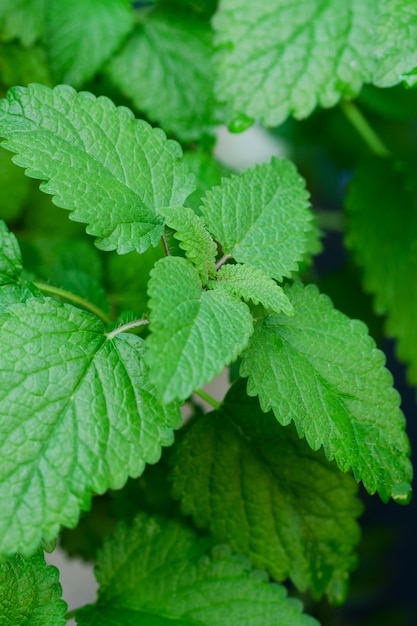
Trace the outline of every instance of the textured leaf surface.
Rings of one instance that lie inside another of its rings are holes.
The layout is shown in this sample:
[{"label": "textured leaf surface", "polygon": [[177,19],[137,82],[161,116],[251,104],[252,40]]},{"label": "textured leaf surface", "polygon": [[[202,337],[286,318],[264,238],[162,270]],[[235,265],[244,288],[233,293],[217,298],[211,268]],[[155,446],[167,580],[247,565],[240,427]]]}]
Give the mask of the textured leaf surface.
[{"label": "textured leaf surface", "polygon": [[415,43],[417,36],[417,5],[407,0],[383,0],[379,5],[382,16],[379,21],[379,29],[376,49],[377,65],[374,76],[374,83],[382,88],[393,85],[404,80],[410,85],[416,84],[416,74],[412,71],[417,65],[417,51]]},{"label": "textured leaf surface", "polygon": [[[270,583],[263,572],[252,571],[247,558],[232,555],[227,547],[215,548],[207,555],[205,542],[199,542],[193,532],[176,521],[170,521],[138,515],[130,529],[120,524],[114,535],[105,545],[99,557],[96,572],[97,579],[100,585],[96,613],[100,615],[109,608],[117,619],[115,610],[138,612],[138,622],[127,622],[157,626],[168,626],[172,623],[184,626],[237,626],[241,624],[248,626],[318,626],[313,618],[302,614],[300,601],[286,598],[286,591],[282,586]],[[85,614],[90,619],[84,619],[82,612],[77,622],[83,626],[90,626],[99,622],[91,621],[96,609],[90,607]],[[116,626],[125,622],[116,621],[109,624]]]},{"label": "textured leaf surface", "polygon": [[7,100],[0,101],[0,135],[8,140],[2,146],[18,154],[13,161],[26,169],[29,176],[47,181],[41,184],[41,190],[53,195],[57,205],[72,211],[72,219],[87,224],[87,233],[98,237],[98,248],[124,253],[134,250],[141,252],[157,244],[162,233],[162,218],[157,211],[160,206],[180,205],[195,187],[181,160],[182,152],[180,146],[172,141],[167,141],[163,132],[133,118],[133,114],[126,108],[116,108],[111,101],[103,97],[97,98],[87,92],[77,93],[69,86],[60,86],[52,90],[40,85],[32,85],[27,88],[10,89]]},{"label": "textured leaf surface", "polygon": [[218,92],[219,98],[227,100],[231,105],[236,121],[260,119],[270,126],[279,125],[290,113],[299,119],[308,116],[318,104],[327,107],[335,105],[341,97],[351,98],[358,94],[363,84],[375,80],[378,84],[386,86],[400,81],[404,73],[413,69],[417,64],[417,54],[415,50],[416,6],[406,0],[385,0],[377,3],[373,0],[324,0],[319,3],[315,0],[306,0],[302,3],[273,0],[248,4],[245,0],[225,0],[214,20],[214,27],[217,32],[216,42],[220,49],[218,56],[219,73]]},{"label": "textured leaf surface", "polygon": [[288,315],[293,314],[293,308],[288,298],[281,287],[279,286],[262,271],[254,268],[247,264],[243,265],[239,264],[233,265],[229,264],[221,267],[217,274],[217,280],[210,281],[209,286],[214,289],[221,288],[236,296],[241,297],[245,300],[250,300],[255,304],[261,303],[267,309],[277,312],[282,312]]},{"label": "textured leaf surface", "polygon": [[10,41],[17,38],[26,46],[30,46],[43,35],[44,27],[44,15],[45,5],[47,0],[3,0],[0,4],[0,39],[6,41]]},{"label": "textured leaf surface", "polygon": [[392,386],[392,375],[384,367],[385,357],[376,347],[364,324],[356,320],[351,320],[333,308],[331,302],[312,285],[306,288],[297,284],[286,292],[295,308],[295,315],[291,317],[275,314],[259,322],[242,360],[241,375],[248,376],[248,394],[258,395],[263,411],[272,409],[279,422],[285,426],[293,420],[300,436],[305,436],[313,450],[323,447],[328,460],[335,459],[342,471],[353,470],[356,480],[362,480],[369,493],[378,492],[384,501],[392,497],[402,504],[409,500],[412,471],[409,459],[409,442],[404,432],[405,420],[399,408],[399,395]]},{"label": "textured leaf surface", "polygon": [[200,139],[204,133],[213,132],[213,126],[217,121],[215,117],[215,102],[213,93],[214,73],[211,60],[212,56],[212,33],[208,23],[193,16],[190,11],[183,12],[170,9],[170,11],[156,11],[145,19],[117,56],[110,63],[108,71],[112,80],[133,102],[139,111],[143,111],[149,118],[162,126],[166,131],[174,134],[184,140]]},{"label": "textured leaf surface", "polygon": [[120,488],[129,476],[139,476],[147,463],[159,460],[161,446],[172,443],[172,428],[181,423],[177,407],[161,407],[155,399],[143,359],[144,341],[132,334],[106,335],[99,320],[87,312],[47,299],[40,301],[34,298],[12,307],[0,319],[0,344],[2,348],[0,371],[0,497],[3,504],[0,513],[0,554],[7,555],[15,551],[28,555],[34,551],[43,536],[47,539],[55,537],[61,525],[74,525],[81,509],[88,509],[91,492],[102,493],[109,487]]},{"label": "textured leaf surface", "polygon": [[322,452],[313,452],[304,440],[299,439],[293,427],[282,428],[271,413],[263,414],[256,399],[248,399],[242,384],[238,384],[229,393],[221,410],[207,414],[195,420],[177,446],[174,454],[171,478],[173,482],[173,494],[182,500],[182,512],[191,514],[198,525],[208,527],[216,540],[229,543],[234,551],[247,554],[255,566],[266,569],[274,579],[280,581],[290,577],[300,591],[310,590],[315,598],[325,593],[335,602],[342,602],[346,594],[349,571],[355,566],[356,560],[353,550],[359,539],[359,528],[355,520],[361,511],[361,504],[355,497],[357,486],[352,477],[341,473],[334,463],[329,463]]},{"label": "textured leaf surface", "polygon": [[148,350],[146,357],[151,369],[151,376],[162,400],[167,402],[175,398],[184,400],[196,389],[222,371],[223,367],[231,363],[245,347],[253,330],[252,318],[248,306],[225,292],[203,290],[200,278],[193,266],[181,257],[167,257],[157,262],[151,273],[149,284],[151,333],[147,340]]},{"label": "textured leaf surface", "polygon": [[357,260],[364,272],[364,282],[366,289],[375,295],[375,307],[378,313],[387,314],[386,327],[388,334],[398,339],[397,350],[399,355],[409,366],[408,373],[410,381],[417,384],[417,329],[416,325],[417,305],[416,277],[417,271],[417,189],[414,182],[414,172],[410,173],[397,168],[381,160],[364,165],[358,172],[350,187],[347,202],[349,215],[347,243],[353,250]]},{"label": "textured leaf surface", "polygon": [[5,285],[0,288],[0,315],[7,311],[9,307],[15,304],[27,302],[26,301],[31,298],[36,298],[43,301],[43,295],[32,283],[24,281],[19,284],[9,284]]},{"label": "textured leaf surface", "polygon": [[217,247],[200,217],[196,215],[191,208],[183,207],[174,207],[167,209],[161,209],[161,214],[166,217],[166,224],[176,231],[174,237],[180,241],[180,246],[185,252],[186,256],[194,265],[198,271],[201,279],[204,285],[208,282],[209,278],[213,278],[216,272],[215,263],[217,252]]},{"label": "textured leaf surface", "polygon": [[51,0],[48,5],[47,18],[47,42],[49,51],[51,68],[57,81],[78,87],[92,77],[117,49],[125,37],[133,27],[133,14],[130,0],[73,0],[67,3],[60,0]]},{"label": "textured leaf surface", "polygon": [[20,278],[22,270],[22,260],[19,245],[14,234],[9,231],[4,221],[0,221],[0,286],[18,282]]},{"label": "textured leaf surface", "polygon": [[67,605],[61,598],[61,589],[58,570],[54,567],[46,564],[42,553],[38,552],[30,558],[25,558],[20,555],[14,555],[0,565],[0,621],[2,625],[18,626],[26,624],[33,626],[64,626],[66,622],[65,616]]},{"label": "textured leaf surface", "polygon": [[303,257],[307,250],[307,233],[311,228],[311,216],[304,181],[290,161],[273,158],[269,164],[260,165],[239,175],[222,180],[222,185],[206,193],[201,209],[203,217],[210,231],[221,244],[225,253],[231,254],[238,262],[251,264],[279,281],[298,268],[297,264]]}]

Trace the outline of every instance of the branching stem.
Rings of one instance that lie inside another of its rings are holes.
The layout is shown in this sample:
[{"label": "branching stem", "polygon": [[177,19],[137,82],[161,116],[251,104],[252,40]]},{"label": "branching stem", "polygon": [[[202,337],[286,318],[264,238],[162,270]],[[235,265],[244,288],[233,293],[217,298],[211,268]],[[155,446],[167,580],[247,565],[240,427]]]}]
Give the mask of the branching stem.
[{"label": "branching stem", "polygon": [[373,153],[377,156],[384,157],[390,156],[390,152],[371,126],[359,108],[351,101],[343,100],[340,104],[341,108],[346,116],[352,124]]},{"label": "branching stem", "polygon": [[202,390],[198,390],[193,392],[195,393],[195,394],[204,400],[209,404],[215,409],[217,410],[221,408],[222,403],[216,400],[211,396],[204,391]]},{"label": "branching stem", "polygon": [[98,307],[89,301],[71,292],[55,286],[36,282],[35,285],[39,290],[47,294],[64,299],[86,309],[101,319],[106,325],[113,321],[107,314]]},{"label": "branching stem", "polygon": [[134,320],[131,322],[126,323],[112,330],[111,332],[107,333],[107,339],[111,339],[120,334],[124,332],[128,332],[134,328],[140,327],[149,324],[149,319],[143,318],[138,320]]}]

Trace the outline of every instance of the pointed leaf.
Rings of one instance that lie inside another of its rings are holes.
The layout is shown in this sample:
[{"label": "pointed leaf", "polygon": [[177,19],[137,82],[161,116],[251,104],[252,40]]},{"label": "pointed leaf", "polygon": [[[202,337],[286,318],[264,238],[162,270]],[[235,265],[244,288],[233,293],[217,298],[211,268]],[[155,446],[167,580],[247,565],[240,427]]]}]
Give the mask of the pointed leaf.
[{"label": "pointed leaf", "polygon": [[65,614],[67,609],[66,603],[61,599],[62,591],[59,582],[59,572],[55,567],[46,565],[42,552],[38,552],[28,559],[20,555],[14,555],[0,565],[0,623],[14,625],[30,624],[30,626],[65,626],[66,622]]},{"label": "pointed leaf", "polygon": [[176,231],[174,237],[180,241],[180,248],[184,249],[187,257],[194,265],[198,271],[203,284],[206,285],[209,279],[214,276],[216,272],[215,263],[217,252],[217,247],[200,217],[196,215],[192,209],[185,207],[172,207],[159,210],[161,214],[166,217],[166,224]]},{"label": "pointed leaf", "polygon": [[36,549],[42,537],[49,539],[55,537],[61,525],[75,525],[81,509],[88,508],[92,492],[102,493],[110,487],[119,489],[129,476],[139,476],[147,463],[159,460],[161,446],[172,444],[172,428],[179,425],[181,419],[177,407],[161,407],[155,399],[143,359],[144,341],[131,334],[104,333],[101,322],[91,314],[49,299],[41,301],[32,298],[21,304],[9,307],[8,312],[0,317],[0,343],[2,350],[0,370],[0,497],[2,504],[0,515],[0,554],[7,555],[14,551],[29,555]]},{"label": "pointed leaf", "polygon": [[12,283],[17,283],[20,279],[22,271],[22,260],[19,245],[15,236],[8,229],[4,221],[0,220],[0,286],[6,285]]},{"label": "pointed leaf", "polygon": [[203,290],[201,281],[197,272],[192,265],[183,258],[170,256],[158,261],[151,273],[149,284],[151,333],[147,339],[148,349],[146,357],[151,370],[151,376],[163,402],[168,402],[176,398],[184,400],[195,390],[221,372],[224,366],[230,364],[246,346],[253,329],[252,319],[248,306],[226,293]]},{"label": "pointed leaf", "polygon": [[218,121],[216,117],[216,105],[214,97],[214,69],[212,65],[212,32],[207,21],[199,19],[189,11],[183,12],[171,6],[169,10],[156,10],[146,17],[120,52],[111,62],[108,69],[109,77],[119,89],[132,100],[137,109],[146,113],[147,117],[184,141],[200,139],[202,135],[213,132],[213,127]]},{"label": "pointed leaf", "polygon": [[247,264],[243,265],[239,264],[234,265],[228,264],[221,267],[217,274],[217,280],[213,280],[209,282],[209,287],[213,289],[219,288],[224,289],[229,293],[236,296],[241,297],[246,301],[250,300],[255,304],[261,303],[267,309],[277,312],[282,312],[288,315],[293,314],[293,308],[288,298],[281,287],[276,284],[274,280],[270,278],[261,270],[256,269]]},{"label": "pointed leaf", "polygon": [[312,216],[309,210],[308,197],[303,180],[290,161],[273,158],[271,163],[260,165],[239,175],[222,180],[222,185],[206,193],[201,209],[203,218],[209,230],[221,244],[224,252],[234,257],[238,262],[250,264],[278,280],[296,270],[308,248],[307,237]]},{"label": "pointed leaf", "polygon": [[417,217],[415,208],[417,199],[417,189],[414,182],[415,173],[381,160],[376,160],[361,167],[351,184],[347,201],[349,215],[347,243],[353,250],[357,261],[364,271],[364,282],[366,289],[375,295],[375,307],[378,313],[387,314],[386,329],[388,334],[398,339],[397,349],[399,357],[409,365],[408,374],[410,380],[413,384],[417,384],[417,328],[416,324],[417,304],[415,281],[417,270]]},{"label": "pointed leaf", "polygon": [[272,414],[263,415],[257,400],[249,399],[243,389],[243,385],[237,384],[229,393],[221,410],[204,415],[193,422],[175,448],[171,478],[173,482],[173,495],[181,499],[183,513],[192,515],[197,525],[209,528],[216,540],[229,543],[235,551],[247,554],[255,566],[266,569],[274,579],[280,581],[290,577],[300,591],[310,590],[316,598],[326,593],[333,602],[342,602],[346,596],[349,571],[356,565],[356,559],[353,550],[359,539],[359,528],[355,520],[363,508],[355,496],[358,487],[352,477],[341,473],[334,463],[330,464],[321,452],[313,452],[305,441],[298,438],[294,428],[280,426]]},{"label": "pointed leaf", "polygon": [[409,459],[409,442],[404,432],[405,420],[399,408],[400,396],[392,386],[392,375],[384,367],[385,357],[376,347],[364,324],[356,320],[351,320],[333,308],[330,300],[311,285],[305,288],[298,283],[286,291],[295,309],[294,317],[274,314],[259,322],[242,360],[241,375],[248,376],[248,394],[258,395],[263,411],[272,409],[279,422],[285,426],[293,420],[300,436],[304,436],[313,450],[323,447],[328,460],[335,459],[342,472],[352,468],[356,480],[362,480],[369,494],[378,491],[384,502],[391,497],[403,504],[409,500],[412,471]]},{"label": "pointed leaf", "polygon": [[269,126],[277,126],[291,114],[298,119],[307,117],[318,104],[324,107],[334,106],[342,97],[352,98],[358,94],[363,84],[373,82],[385,87],[401,81],[404,73],[413,69],[417,64],[417,55],[414,44],[416,33],[416,7],[407,0],[383,0],[377,3],[373,0],[325,0],[319,3],[315,0],[306,0],[302,3],[275,0],[248,3],[244,0],[224,0],[221,11],[216,14],[213,23],[219,50],[217,58],[219,79],[217,93],[219,98],[228,102],[232,110],[232,122],[237,130],[242,123],[247,126],[253,120],[259,119]]},{"label": "pointed leaf", "polygon": [[78,93],[68,86],[59,86],[52,90],[40,85],[31,85],[27,88],[14,88],[9,91],[7,100],[0,101],[0,135],[8,140],[1,145],[19,155],[14,157],[15,163],[27,169],[28,176],[48,181],[40,186],[42,190],[53,195],[57,205],[72,211],[72,219],[87,224],[87,232],[98,237],[97,247],[106,250],[116,249],[121,254],[134,250],[141,252],[157,244],[163,231],[162,217],[157,214],[160,206],[180,205],[194,188],[192,181],[181,161],[181,148],[174,141],[167,141],[163,132],[133,118],[133,114],[126,108],[116,108],[108,98],[97,98],[86,92]]},{"label": "pointed leaf", "polygon": [[[99,557],[96,572],[99,588],[97,606],[81,611],[77,618],[79,626],[91,626],[102,622],[94,621],[95,616],[105,615],[108,609],[115,621],[105,622],[112,626],[128,623],[161,626],[177,625],[186,626],[275,626],[284,624],[290,626],[318,626],[314,619],[301,613],[301,605],[299,601],[287,598],[284,587],[270,583],[263,572],[252,571],[247,558],[232,555],[226,546],[215,548],[208,555],[205,542],[199,541],[192,531],[176,521],[168,521],[161,518],[147,518],[141,514],[136,517],[131,528],[121,525],[116,530],[114,536],[107,541]],[[137,621],[123,621],[125,614],[137,613]],[[121,610],[121,619],[117,620],[116,610]]]}]

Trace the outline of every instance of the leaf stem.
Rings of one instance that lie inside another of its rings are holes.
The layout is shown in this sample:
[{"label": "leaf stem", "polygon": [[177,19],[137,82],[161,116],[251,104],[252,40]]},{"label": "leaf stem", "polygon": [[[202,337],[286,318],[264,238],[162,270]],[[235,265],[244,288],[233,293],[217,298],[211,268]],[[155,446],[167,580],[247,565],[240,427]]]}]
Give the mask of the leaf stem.
[{"label": "leaf stem", "polygon": [[124,332],[127,332],[134,328],[149,324],[149,320],[145,318],[140,319],[132,321],[124,324],[112,330],[111,332],[107,333],[107,339],[111,339],[120,334]]},{"label": "leaf stem", "polygon": [[213,407],[213,408],[217,410],[221,408],[222,403],[217,401],[211,396],[204,391],[202,390],[197,390],[193,392],[198,396],[204,400]]},{"label": "leaf stem", "polygon": [[68,622],[71,619],[75,618],[78,611],[83,607],[79,607],[79,608],[71,610],[72,611],[67,612],[66,616],[65,614],[65,618]]},{"label": "leaf stem", "polygon": [[341,108],[346,116],[355,128],[364,141],[375,155],[382,157],[386,157],[390,156],[390,152],[371,126],[359,108],[351,101],[343,100],[340,104]]},{"label": "leaf stem", "polygon": [[216,266],[216,270],[219,270],[222,266],[224,264],[231,258],[231,254],[224,254],[217,262],[215,268]]},{"label": "leaf stem", "polygon": [[104,311],[89,301],[71,292],[55,286],[42,283],[34,282],[35,286],[42,292],[67,300],[86,309],[101,319],[106,325],[113,321]]},{"label": "leaf stem", "polygon": [[164,233],[161,238],[162,240],[162,242],[166,256],[170,256],[171,254],[166,236]]}]

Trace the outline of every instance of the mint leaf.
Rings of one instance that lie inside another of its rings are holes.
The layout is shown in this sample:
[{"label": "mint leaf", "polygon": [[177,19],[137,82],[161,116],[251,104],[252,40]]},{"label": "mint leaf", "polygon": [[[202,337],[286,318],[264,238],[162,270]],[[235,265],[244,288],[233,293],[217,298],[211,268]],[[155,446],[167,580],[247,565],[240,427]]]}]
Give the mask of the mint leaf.
[{"label": "mint leaf", "polygon": [[373,82],[380,87],[388,87],[404,80],[410,87],[416,83],[416,74],[412,71],[417,65],[417,52],[415,44],[417,33],[417,6],[407,0],[383,0],[380,5],[380,9],[383,15],[378,22],[378,38],[376,42],[376,52],[377,63]]},{"label": "mint leaf", "polygon": [[[198,540],[194,533],[177,521],[146,517],[138,514],[130,528],[120,524],[113,537],[108,540],[99,556],[96,573],[99,586],[97,606],[81,611],[77,618],[79,626],[88,626],[99,623],[93,619],[110,611],[117,620],[115,611],[120,609],[122,621],[126,612],[137,612],[137,620],[129,623],[163,626],[171,624],[186,626],[236,626],[243,623],[247,626],[275,626],[279,624],[287,624],[293,626],[318,626],[314,619],[301,613],[301,602],[286,597],[286,591],[281,585],[270,584],[264,572],[252,571],[247,558],[232,555],[227,547],[217,547],[207,554],[206,542]],[[109,622],[109,626],[126,622],[120,621]]]},{"label": "mint leaf", "polygon": [[282,312],[288,315],[294,314],[293,308],[288,298],[281,287],[279,286],[261,270],[256,269],[247,264],[243,265],[239,264],[234,265],[230,264],[221,267],[217,274],[217,280],[213,280],[209,282],[209,287],[213,289],[219,288],[224,289],[231,294],[242,298],[247,301],[251,300],[255,305],[260,303],[267,309],[277,312]]},{"label": "mint leaf", "polygon": [[65,616],[67,605],[61,598],[62,593],[59,581],[59,574],[56,568],[46,564],[42,553],[39,551],[29,559],[19,555],[12,556],[6,561],[0,565],[0,624],[20,625],[27,624],[31,626],[64,626],[66,622]]},{"label": "mint leaf", "polygon": [[260,165],[239,175],[222,180],[221,186],[208,191],[202,201],[202,215],[210,231],[221,244],[225,253],[229,254],[241,263],[248,263],[279,280],[295,271],[307,250],[307,233],[311,228],[310,223],[312,216],[309,210],[308,197],[303,180],[290,161],[273,158],[269,164]]},{"label": "mint leaf", "polygon": [[248,555],[255,566],[266,569],[275,580],[281,581],[289,577],[300,591],[310,590],[315,599],[326,593],[333,602],[343,602],[347,593],[348,573],[357,564],[353,550],[359,539],[359,528],[355,520],[361,511],[361,504],[355,497],[357,486],[352,477],[341,473],[334,463],[329,463],[322,452],[313,452],[304,440],[299,439],[294,428],[280,426],[272,414],[263,415],[257,400],[248,399],[240,382],[230,390],[221,409],[195,419],[174,449],[172,477],[173,495],[181,500],[183,513],[191,515],[198,526],[208,527],[217,541],[229,543],[234,550]]},{"label": "mint leaf", "polygon": [[53,74],[58,82],[70,84],[77,87],[89,80],[113,54],[134,25],[133,14],[130,0],[74,0],[70,2],[62,2],[62,0],[50,0],[47,9],[46,17],[47,29],[47,40],[51,69]]},{"label": "mint leaf", "polygon": [[353,98],[358,94],[363,84],[373,82],[382,86],[392,85],[402,80],[405,73],[417,66],[417,55],[415,44],[417,10],[406,0],[384,0],[376,4],[373,0],[341,2],[337,0],[328,0],[318,3],[314,0],[307,0],[301,5],[280,0],[272,0],[267,3],[248,3],[244,0],[225,0],[220,11],[214,17],[213,24],[216,34],[218,74],[217,96],[230,104],[235,127],[258,119],[271,127],[280,124],[291,114],[298,119],[306,118],[318,104],[324,107],[334,106],[342,97]]},{"label": "mint leaf", "polygon": [[19,282],[23,268],[21,255],[19,245],[15,236],[8,229],[4,221],[0,220],[0,286]]},{"label": "mint leaf", "polygon": [[172,429],[180,424],[180,414],[175,406],[161,407],[155,398],[144,362],[144,341],[131,334],[105,333],[99,320],[91,314],[46,298],[42,302],[33,298],[11,307],[0,319],[0,344],[2,348],[0,367],[0,498],[3,503],[0,515],[0,554],[7,555],[15,551],[27,555],[33,553],[42,538],[50,539],[56,536],[60,525],[72,526],[76,523],[80,510],[88,509],[92,492],[102,493],[110,487],[119,489],[129,476],[140,476],[146,464],[159,460],[162,445],[172,444]]},{"label": "mint leaf", "polygon": [[44,13],[47,0],[2,0],[0,8],[0,39],[4,41],[11,41],[18,38],[26,47],[30,46],[43,36],[44,32]]},{"label": "mint leaf", "polygon": [[108,70],[111,80],[126,95],[130,98],[137,109],[145,113],[147,117],[184,141],[199,139],[203,133],[213,133],[213,125],[219,122],[216,118],[216,105],[213,92],[214,78],[214,70],[212,66],[212,33],[208,23],[195,17],[190,11],[184,12],[171,10],[153,12],[146,17],[118,55],[111,61]]},{"label": "mint leaf", "polygon": [[7,100],[0,101],[0,135],[8,139],[1,145],[19,155],[13,158],[17,164],[27,169],[27,175],[48,181],[41,184],[42,191],[53,195],[55,204],[72,211],[72,220],[87,223],[87,232],[99,238],[95,245],[104,250],[117,250],[120,254],[135,250],[142,253],[150,246],[156,246],[163,231],[162,217],[158,215],[158,207],[181,205],[194,187],[181,159],[182,153],[178,143],[167,141],[163,132],[133,118],[133,114],[126,108],[116,108],[111,101],[103,97],[97,98],[87,92],[77,93],[69,86],[59,86],[52,90],[40,85],[31,85],[27,88],[10,89]]},{"label": "mint leaf", "polygon": [[417,270],[417,252],[415,244],[417,236],[417,221],[415,213],[417,190],[414,181],[414,172],[381,160],[375,160],[359,168],[352,182],[347,199],[347,206],[349,213],[347,244],[352,249],[359,264],[364,269],[364,280],[365,288],[375,295],[375,309],[380,314],[387,314],[386,329],[388,335],[398,338],[397,348],[398,356],[408,364],[408,377],[413,384],[417,384],[417,330],[415,321],[417,314],[417,302],[415,296],[415,278]]},{"label": "mint leaf", "polygon": [[314,451],[322,446],[328,460],[335,459],[342,472],[352,469],[356,479],[361,480],[369,493],[378,492],[385,502],[391,497],[402,504],[410,499],[411,465],[409,459],[409,442],[404,432],[405,420],[399,408],[400,397],[392,386],[392,375],[384,367],[385,357],[376,347],[364,324],[356,320],[351,320],[333,308],[330,300],[311,285],[305,288],[298,284],[286,290],[295,310],[293,317],[275,314],[258,322],[254,334],[242,359],[241,376],[248,376],[248,395],[258,395],[263,411],[272,409],[278,421],[283,425],[295,422],[299,436],[304,437]]},{"label": "mint leaf", "polygon": [[161,400],[165,403],[175,399],[184,400],[197,388],[212,379],[214,375],[220,373],[224,366],[230,364],[246,346],[253,329],[252,318],[247,306],[225,292],[203,290],[197,270],[183,258],[170,256],[159,260],[152,271],[148,289],[150,313],[151,333],[147,339],[148,350],[146,357],[151,370],[151,377],[158,391]]},{"label": "mint leaf", "polygon": [[180,241],[179,247],[185,251],[186,258],[192,262],[198,271],[203,284],[206,285],[209,279],[214,277],[216,272],[215,263],[217,252],[217,247],[200,217],[196,215],[191,208],[183,207],[171,207],[167,209],[161,209],[161,214],[166,217],[166,224],[177,232],[173,236]]},{"label": "mint leaf", "polygon": [[43,300],[43,295],[34,284],[24,281],[19,284],[10,284],[0,287],[0,315],[6,312],[12,305],[25,302],[31,298],[36,298],[39,300]]}]

